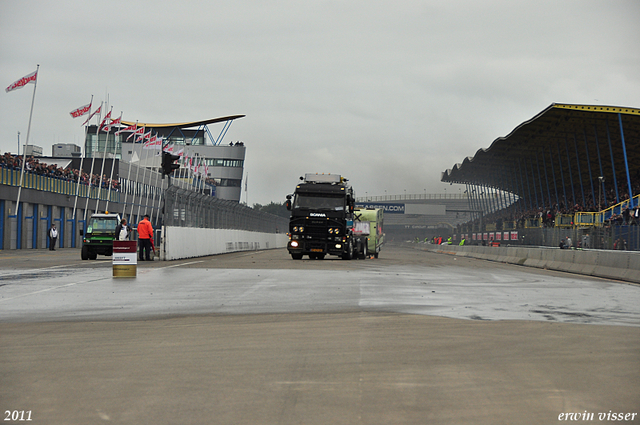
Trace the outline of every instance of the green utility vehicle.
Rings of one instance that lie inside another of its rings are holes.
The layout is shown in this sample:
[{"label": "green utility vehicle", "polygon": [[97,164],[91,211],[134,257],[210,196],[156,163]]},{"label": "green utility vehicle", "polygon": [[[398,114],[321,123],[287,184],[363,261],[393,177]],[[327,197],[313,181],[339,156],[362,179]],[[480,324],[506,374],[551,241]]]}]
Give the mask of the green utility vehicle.
[{"label": "green utility vehicle", "polygon": [[363,253],[363,257],[371,256],[372,255],[376,258],[378,258],[384,240],[383,225],[383,209],[379,208],[356,208],[354,211],[354,235],[366,237],[367,242],[365,251]]},{"label": "green utility vehicle", "polygon": [[87,223],[86,232],[80,231],[80,233],[83,237],[83,243],[81,253],[82,260],[90,259],[95,260],[98,254],[107,256],[111,256],[113,252],[113,242],[116,238],[115,229],[120,222],[120,218],[119,214],[101,213],[96,213],[91,216]]}]

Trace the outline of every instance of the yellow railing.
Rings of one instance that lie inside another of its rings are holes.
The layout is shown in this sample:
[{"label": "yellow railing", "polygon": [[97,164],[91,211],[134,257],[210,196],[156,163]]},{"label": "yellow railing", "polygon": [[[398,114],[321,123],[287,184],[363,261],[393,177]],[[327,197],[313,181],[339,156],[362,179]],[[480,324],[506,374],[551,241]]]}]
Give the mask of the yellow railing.
[{"label": "yellow railing", "polygon": [[529,218],[525,220],[525,228],[538,228],[542,227],[542,219],[540,218]]},{"label": "yellow railing", "polygon": [[555,227],[565,228],[569,228],[573,227],[574,223],[574,215],[570,214],[558,214],[555,218]]},{"label": "yellow railing", "polygon": [[615,215],[621,214],[625,207],[629,208],[633,208],[633,205],[637,206],[640,202],[640,194],[633,197],[634,202],[631,206],[630,200],[628,199],[621,202],[600,212],[602,215],[601,219],[601,223]]},{"label": "yellow railing", "polygon": [[575,225],[580,227],[587,226],[592,226],[601,225],[602,223],[601,216],[602,218],[602,213],[598,212],[579,212],[575,214]]},{"label": "yellow railing", "polygon": [[[633,197],[633,204],[628,199],[604,210],[599,212],[580,212],[573,214],[558,214],[555,218],[555,228],[567,228],[591,226],[603,226],[612,217],[621,214],[625,207],[631,209],[640,204],[640,194]],[[525,220],[524,228],[539,228],[543,227],[541,218],[530,218]],[[502,226],[502,230],[515,230],[517,227],[517,222],[505,221]],[[487,223],[484,230],[488,232],[496,231],[497,227],[496,223]]]},{"label": "yellow railing", "polygon": [[506,221],[504,222],[503,223],[503,230],[515,230],[517,227],[517,222],[513,221]]}]

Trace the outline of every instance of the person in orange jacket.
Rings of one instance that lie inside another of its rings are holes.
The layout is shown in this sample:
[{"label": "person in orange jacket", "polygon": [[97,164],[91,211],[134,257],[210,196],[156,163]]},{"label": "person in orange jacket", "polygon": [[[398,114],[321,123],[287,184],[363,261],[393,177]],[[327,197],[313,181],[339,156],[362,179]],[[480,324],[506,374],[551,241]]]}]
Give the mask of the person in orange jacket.
[{"label": "person in orange jacket", "polygon": [[139,261],[152,261],[150,254],[152,249],[153,232],[153,228],[149,220],[149,215],[145,214],[143,220],[139,223],[137,228],[138,234],[139,256]]}]

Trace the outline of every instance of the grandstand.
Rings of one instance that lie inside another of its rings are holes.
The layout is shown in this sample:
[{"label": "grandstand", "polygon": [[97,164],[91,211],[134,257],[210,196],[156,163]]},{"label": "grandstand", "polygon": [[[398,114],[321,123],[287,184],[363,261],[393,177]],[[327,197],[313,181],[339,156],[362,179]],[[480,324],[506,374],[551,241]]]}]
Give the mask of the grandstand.
[{"label": "grandstand", "polygon": [[[465,185],[472,209],[488,211],[487,206],[493,207],[489,214],[474,213],[472,220],[457,226],[456,233],[472,241],[503,240],[509,231],[509,242],[557,246],[562,238],[572,237],[580,247],[616,249],[640,249],[640,211],[638,207],[640,184],[640,109],[608,106],[552,104],[536,116],[515,128],[509,135],[496,139],[489,148],[477,150],[476,154],[442,173],[442,181]],[[480,195],[488,192],[493,195],[488,199]],[[518,238],[513,238],[512,232],[516,232]]]}]

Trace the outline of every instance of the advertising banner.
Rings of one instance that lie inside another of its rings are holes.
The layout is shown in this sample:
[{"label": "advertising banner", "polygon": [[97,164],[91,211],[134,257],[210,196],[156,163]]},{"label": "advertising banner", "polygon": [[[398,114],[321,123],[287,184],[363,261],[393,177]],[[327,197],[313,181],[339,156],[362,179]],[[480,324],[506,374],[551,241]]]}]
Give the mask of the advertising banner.
[{"label": "advertising banner", "polygon": [[113,277],[136,277],[137,273],[137,245],[136,241],[114,241],[113,244],[112,265],[113,269]]},{"label": "advertising banner", "polygon": [[405,214],[405,204],[389,204],[383,203],[379,204],[371,203],[357,203],[356,206],[358,208],[374,208],[383,209],[385,214]]}]

